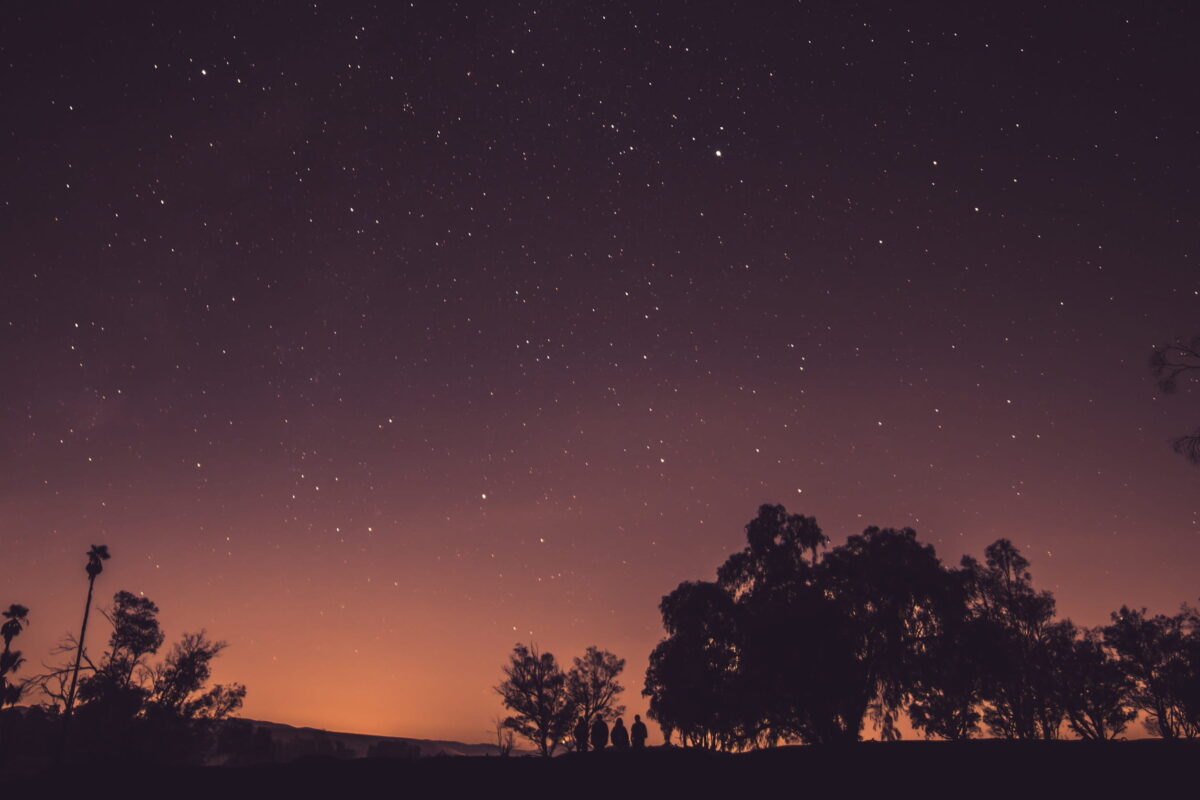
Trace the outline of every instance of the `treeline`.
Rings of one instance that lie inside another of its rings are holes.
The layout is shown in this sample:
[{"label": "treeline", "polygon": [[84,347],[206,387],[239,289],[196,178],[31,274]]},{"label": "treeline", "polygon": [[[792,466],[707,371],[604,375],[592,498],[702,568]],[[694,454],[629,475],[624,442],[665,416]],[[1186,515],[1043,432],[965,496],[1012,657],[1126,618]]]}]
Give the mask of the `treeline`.
[{"label": "treeline", "polygon": [[[239,684],[208,686],[213,661],[227,644],[209,639],[204,631],[184,634],[159,661],[154,660],[166,641],[158,619],[159,607],[148,598],[124,591],[114,593],[111,606],[101,611],[111,628],[105,649],[97,658],[85,647],[96,580],[110,556],[105,545],[91,547],[85,568],[89,587],[79,636],[70,636],[56,648],[43,672],[18,680],[16,674],[26,660],[12,645],[29,621],[30,609],[15,603],[3,613],[5,621],[0,630],[4,643],[0,666],[0,765],[16,755],[31,763],[40,760],[141,760],[165,763],[198,763],[215,750],[219,723],[241,707],[247,690]],[[27,696],[41,699],[37,705],[5,710]]]},{"label": "treeline", "polygon": [[1007,739],[1055,739],[1068,735],[1101,740],[1119,737],[1140,712],[1148,732],[1169,740],[1200,736],[1200,613],[1186,606],[1173,617],[1122,607],[1104,627],[1085,629],[1057,617],[1052,593],[1034,588],[1027,560],[1008,539],[987,546],[983,562],[965,556],[957,568],[947,568],[913,530],[869,528],[833,549],[813,518],[788,513],[783,506],[764,505],[746,527],[747,547],[726,559],[713,582],[683,582],[659,604],[667,636],[651,653],[643,694],[669,742],[676,733],[684,744],[720,749],[739,749],[783,742],[833,743],[858,741],[868,721],[884,740],[899,738],[898,722],[903,714],[924,736],[960,740],[986,733]]}]

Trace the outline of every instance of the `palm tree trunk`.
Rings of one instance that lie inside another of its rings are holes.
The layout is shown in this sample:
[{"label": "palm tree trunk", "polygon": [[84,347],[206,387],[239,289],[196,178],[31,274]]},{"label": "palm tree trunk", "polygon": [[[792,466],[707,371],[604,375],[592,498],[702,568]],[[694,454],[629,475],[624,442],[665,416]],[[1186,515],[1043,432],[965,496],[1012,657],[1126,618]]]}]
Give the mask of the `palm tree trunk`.
[{"label": "palm tree trunk", "polygon": [[79,673],[92,600],[95,576],[89,575],[89,585],[79,640],[78,643],[71,684],[65,704],[65,719],[69,719],[72,713],[75,699]]}]

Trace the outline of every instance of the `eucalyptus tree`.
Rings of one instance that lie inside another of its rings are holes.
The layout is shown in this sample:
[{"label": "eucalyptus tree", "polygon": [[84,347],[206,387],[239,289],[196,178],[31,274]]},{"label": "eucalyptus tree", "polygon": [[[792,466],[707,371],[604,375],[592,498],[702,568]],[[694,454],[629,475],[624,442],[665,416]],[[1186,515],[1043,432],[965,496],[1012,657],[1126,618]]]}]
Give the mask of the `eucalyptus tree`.
[{"label": "eucalyptus tree", "polygon": [[1104,642],[1115,654],[1121,667],[1132,683],[1130,698],[1133,706],[1146,715],[1145,728],[1165,739],[1194,738],[1200,735],[1200,717],[1196,703],[1200,676],[1200,624],[1196,611],[1186,608],[1176,615],[1148,615],[1145,609],[1137,610],[1124,607],[1113,613],[1111,623],[1103,628]]},{"label": "eucalyptus tree", "polygon": [[542,756],[551,756],[559,744],[570,734],[575,716],[575,710],[567,684],[567,678],[551,652],[539,653],[536,647],[517,644],[510,656],[510,662],[502,668],[506,679],[494,688],[501,697],[504,706],[512,712],[504,721],[505,726],[533,742]]},{"label": "eucalyptus tree", "polygon": [[1099,740],[1113,739],[1120,735],[1137,714],[1131,700],[1134,683],[1104,645],[1102,629],[1085,629],[1074,633],[1061,661],[1058,682],[1060,700],[1069,728],[1081,738]]}]

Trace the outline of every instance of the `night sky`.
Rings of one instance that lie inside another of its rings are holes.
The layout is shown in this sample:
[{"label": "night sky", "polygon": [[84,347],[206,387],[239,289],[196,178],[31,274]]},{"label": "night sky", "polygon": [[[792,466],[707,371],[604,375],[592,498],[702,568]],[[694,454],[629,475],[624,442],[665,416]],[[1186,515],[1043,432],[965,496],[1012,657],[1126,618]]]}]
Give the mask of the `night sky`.
[{"label": "night sky", "polygon": [[86,587],[83,555],[93,542],[112,548],[97,598],[128,588],[156,600],[169,638],[201,627],[229,643],[215,677],[248,684],[245,716],[342,730],[483,741],[501,706],[492,688],[514,643],[531,640],[566,661],[592,643],[625,656],[628,714],[646,710],[640,693],[647,655],[662,634],[656,603],[682,579],[710,579],[763,501],[816,517],[836,544],[868,525],[914,526],[948,563],[1008,536],[1032,559],[1035,583],[1056,593],[1061,614],[1094,626],[1124,602],[1164,613],[1198,597],[1200,475],[1168,443],[1200,422],[1196,394],[1159,397],[1146,362],[1155,343],[1200,332],[1197,195],[1200,118],[1194,40],[1200,14],[1188,3],[951,4],[550,2],[377,4],[9,4],[0,33],[0,367],[0,602],[30,606],[26,675],[78,621]]}]

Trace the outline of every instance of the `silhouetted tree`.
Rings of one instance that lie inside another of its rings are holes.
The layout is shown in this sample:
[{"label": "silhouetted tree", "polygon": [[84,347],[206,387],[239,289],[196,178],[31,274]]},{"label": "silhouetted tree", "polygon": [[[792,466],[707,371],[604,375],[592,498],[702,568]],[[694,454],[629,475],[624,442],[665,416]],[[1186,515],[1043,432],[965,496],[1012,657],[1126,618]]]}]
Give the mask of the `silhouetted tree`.
[{"label": "silhouetted tree", "polygon": [[13,675],[24,661],[21,651],[11,649],[12,640],[28,625],[29,608],[19,604],[11,604],[4,612],[0,612],[5,621],[0,626],[0,636],[3,640],[3,649],[0,653],[0,711],[7,705],[13,705],[20,699],[23,687],[13,683],[9,676]]},{"label": "silhouetted tree", "polygon": [[81,681],[79,695],[80,701],[97,706],[104,706],[119,717],[129,719],[137,714],[149,695],[150,669],[145,659],[158,651],[164,639],[157,617],[159,609],[150,599],[123,590],[115,593],[112,611],[106,615],[113,627],[108,649],[94,673]]},{"label": "silhouetted tree", "polygon": [[1200,611],[1186,607],[1173,617],[1121,609],[1104,630],[1078,630],[1070,620],[1056,620],[1054,595],[1034,588],[1028,559],[1006,538],[987,546],[983,563],[964,556],[960,569],[945,570],[931,546],[919,542],[914,531],[872,528],[821,555],[826,539],[812,518],[788,514],[782,506],[764,505],[746,527],[747,547],[725,560],[715,583],[683,582],[659,604],[667,636],[651,652],[643,691],[668,743],[676,730],[685,745],[724,749],[770,746],[783,739],[825,744],[856,741],[869,714],[884,740],[898,738],[902,713],[927,736],[970,739],[984,722],[995,737],[1017,739],[1057,739],[1067,730],[1082,738],[1103,740],[1117,737],[1140,709],[1149,717],[1148,729],[1166,738],[1200,737]]},{"label": "silhouetted tree", "polygon": [[984,719],[993,736],[1016,739],[1057,738],[1063,717],[1054,683],[1053,665],[1047,658],[1049,642],[1056,634],[1051,628],[1055,610],[1054,599],[1050,592],[1034,590],[1028,562],[1008,539],[999,539],[985,549],[985,566],[966,556],[962,563],[972,589],[971,604],[982,633],[982,645],[977,655],[986,669],[983,683]]},{"label": "silhouetted tree", "polygon": [[0,627],[0,636],[3,640],[3,650],[0,650],[0,765],[4,762],[8,752],[6,727],[7,717],[3,713],[6,705],[15,705],[23,694],[24,686],[13,682],[12,677],[24,661],[21,651],[12,649],[12,642],[28,624],[29,609],[22,605],[13,603],[0,614],[4,620]]},{"label": "silhouetted tree", "polygon": [[[829,542],[813,518],[790,514],[781,505],[763,505],[745,528],[747,545],[742,551],[732,554],[718,570],[718,585],[729,597],[731,608],[717,618],[725,623],[723,661],[730,665],[722,677],[724,698],[714,719],[717,746],[738,747],[785,739],[823,741],[832,737],[846,697],[852,666],[847,631],[837,624],[836,602],[823,591],[817,569],[819,550]],[[847,686],[834,686],[827,681],[846,678]]]},{"label": "silhouetted tree", "polygon": [[[936,637],[939,624],[936,613],[949,582],[932,546],[920,543],[911,527],[898,530],[871,527],[830,552],[821,565],[823,590],[834,598],[841,626],[850,632],[854,673],[863,688],[864,709],[871,706],[883,739],[899,738],[894,724],[918,680],[920,661],[928,642]],[[854,700],[841,713],[838,739],[857,741],[863,717],[858,710],[860,700]]]},{"label": "silhouetted tree", "polygon": [[1185,618],[1184,627],[1188,630],[1183,643],[1183,656],[1177,663],[1181,673],[1177,679],[1180,688],[1178,691],[1181,714],[1187,725],[1192,737],[1200,736],[1200,610],[1185,605],[1181,613]]},{"label": "silhouetted tree", "polygon": [[758,588],[773,588],[780,585],[788,585],[811,577],[811,571],[817,562],[819,550],[827,545],[829,540],[823,533],[814,518],[791,514],[781,505],[763,505],[758,510],[757,516],[746,525],[747,546],[741,551],[730,556],[718,571],[718,583],[737,598]]},{"label": "silhouetted tree", "polygon": [[[1150,366],[1159,388],[1165,394],[1172,394],[1176,392],[1181,381],[1200,379],[1200,336],[1185,341],[1181,338],[1155,348],[1150,359]],[[1177,437],[1171,441],[1173,449],[1194,464],[1200,464],[1200,427],[1191,433]]]},{"label": "silhouetted tree", "polygon": [[1077,632],[1067,623],[1072,634],[1068,649],[1060,655],[1058,681],[1059,701],[1066,716],[1067,726],[1081,738],[1098,740],[1115,739],[1136,715],[1136,710],[1129,704],[1133,684],[1118,662],[1104,648],[1101,629],[1087,629]]},{"label": "silhouetted tree", "polygon": [[980,655],[984,650],[982,638],[987,634],[973,614],[967,603],[970,576],[962,570],[949,570],[936,610],[937,630],[916,656],[916,679],[912,687],[908,713],[913,726],[928,736],[935,736],[950,740],[963,740],[971,738],[978,733],[981,717],[979,706],[984,670]]},{"label": "silhouetted tree", "polygon": [[[197,762],[215,741],[216,722],[227,718],[242,705],[246,689],[238,684],[206,686],[211,674],[211,662],[226,646],[224,642],[208,640],[204,632],[184,635],[162,662],[152,665],[148,659],[158,651],[165,639],[157,618],[159,608],[149,599],[121,590],[115,594],[112,609],[103,614],[113,627],[104,656],[96,662],[83,654],[89,673],[79,679],[71,736],[73,756],[89,758],[117,756],[170,763]],[[74,681],[74,666],[66,666],[38,678],[48,696],[65,702],[70,694],[61,686],[65,676]]]},{"label": "silhouetted tree", "polygon": [[202,630],[196,633],[185,633],[162,662],[153,668],[149,695],[142,712],[147,756],[154,761],[180,763],[197,761],[211,745],[217,723],[227,718],[240,708],[246,695],[246,688],[239,684],[206,686],[211,674],[211,661],[228,646],[222,641],[211,641]]},{"label": "silhouetted tree", "polygon": [[660,607],[667,636],[650,655],[643,694],[650,698],[648,715],[660,723],[668,740],[671,733],[678,732],[684,745],[717,747],[731,740],[741,699],[736,688],[735,605],[731,595],[717,584],[706,582],[684,582],[661,600]]},{"label": "silhouetted tree", "polygon": [[1144,609],[1137,611],[1124,606],[1112,614],[1112,623],[1103,628],[1104,643],[1114,651],[1123,670],[1132,683],[1131,699],[1133,706],[1147,715],[1145,723],[1147,730],[1166,739],[1189,738],[1200,735],[1200,720],[1195,716],[1193,704],[1200,675],[1199,665],[1191,659],[1200,624],[1195,611],[1187,608],[1175,616],[1156,615],[1150,618]]},{"label": "silhouetted tree", "polygon": [[88,561],[85,567],[88,578],[88,589],[80,634],[76,647],[76,653],[70,686],[66,696],[64,712],[65,718],[69,718],[72,713],[75,702],[80,667],[84,652],[87,627],[91,608],[95,579],[103,570],[103,561],[108,560],[110,556],[106,545],[93,545],[87,553]]},{"label": "silhouetted tree", "polygon": [[157,651],[164,638],[157,619],[158,608],[149,598],[139,597],[127,591],[115,593],[112,611],[102,612],[113,628],[108,648],[97,663],[84,656],[91,673],[80,678],[75,713],[79,733],[73,749],[94,752],[135,751],[139,748],[135,720],[142,714],[149,695],[151,674],[145,659]]},{"label": "silhouetted tree", "polygon": [[156,653],[163,643],[164,635],[157,620],[158,608],[150,599],[122,590],[114,595],[113,608],[109,618],[113,628],[107,660],[113,669],[119,669],[119,676],[123,682],[128,683],[133,679],[135,671],[145,667],[144,660],[146,656]]},{"label": "silhouetted tree", "polygon": [[616,704],[616,698],[625,689],[617,680],[626,662],[610,652],[590,646],[582,657],[576,657],[567,678],[569,697],[579,718],[589,729],[593,721],[598,718],[609,721],[624,713],[624,706]]},{"label": "silhouetted tree", "polygon": [[542,756],[550,756],[571,730],[575,712],[567,685],[567,678],[551,653],[538,653],[536,647],[517,644],[510,657],[510,663],[502,667],[506,679],[494,689],[500,694],[506,708],[514,713],[505,720],[506,725],[535,744]]},{"label": "silhouetted tree", "polygon": [[211,675],[211,661],[228,646],[226,642],[209,640],[204,630],[194,633],[185,633],[179,642],[175,644],[164,662],[154,670],[152,690],[149,701],[152,707],[183,719],[223,719],[241,707],[246,688],[240,684],[216,685],[205,691],[205,685]]},{"label": "silhouetted tree", "polygon": [[651,697],[650,716],[679,732],[685,743],[724,748],[756,746],[784,739],[820,743],[856,741],[869,710],[886,738],[899,738],[896,722],[920,675],[921,658],[938,631],[937,609],[949,591],[947,577],[931,547],[917,542],[914,531],[870,528],[820,558],[820,550],[828,541],[813,518],[790,514],[781,506],[764,505],[746,527],[747,546],[719,567],[717,584],[681,584],[660,606],[668,636],[651,655],[644,693]]}]

